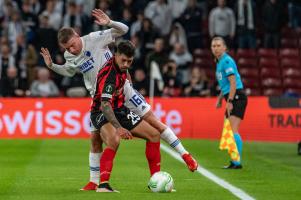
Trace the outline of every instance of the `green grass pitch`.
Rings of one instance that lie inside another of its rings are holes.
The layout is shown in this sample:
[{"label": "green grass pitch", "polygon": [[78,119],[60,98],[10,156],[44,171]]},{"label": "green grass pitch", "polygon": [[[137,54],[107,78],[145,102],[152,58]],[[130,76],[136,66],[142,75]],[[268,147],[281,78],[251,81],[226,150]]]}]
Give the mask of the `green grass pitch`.
[{"label": "green grass pitch", "polygon": [[[122,141],[115,162],[111,179],[111,186],[122,193],[97,193],[93,191],[78,191],[82,186],[88,182],[89,171],[88,162],[89,140],[75,140],[67,139],[65,140],[0,140],[0,200],[63,200],[114,199],[119,200],[123,199],[130,200],[134,199],[153,200],[159,199],[164,200],[188,199],[193,200],[198,199],[211,200],[222,199],[220,200],[237,199],[234,195],[197,172],[191,173],[184,164],[162,151],[161,169],[170,173],[174,179],[177,192],[166,194],[157,194],[149,192],[147,185],[149,174],[145,153],[145,142],[137,139],[130,141]],[[227,154],[218,150],[218,141],[198,140],[182,140],[183,144],[198,160],[202,166],[214,174],[246,192],[255,199],[267,199],[280,200],[301,199],[301,156],[297,156],[297,144],[281,143],[244,142],[243,170],[224,170],[220,167],[228,162]]]}]

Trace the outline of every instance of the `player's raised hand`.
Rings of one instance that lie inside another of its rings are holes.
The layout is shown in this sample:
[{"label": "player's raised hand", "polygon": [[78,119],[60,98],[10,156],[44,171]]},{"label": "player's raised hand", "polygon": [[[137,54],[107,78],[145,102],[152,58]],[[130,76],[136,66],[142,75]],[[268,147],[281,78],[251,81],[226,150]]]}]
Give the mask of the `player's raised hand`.
[{"label": "player's raised hand", "polygon": [[92,12],[92,16],[95,17],[95,21],[93,21],[99,25],[103,26],[104,25],[108,25],[110,23],[110,19],[107,14],[102,11],[103,10],[97,9],[93,9]]},{"label": "player's raised hand", "polygon": [[47,66],[48,67],[50,68],[52,65],[52,59],[50,54],[47,48],[42,47],[40,53],[40,54],[43,58],[45,63]]},{"label": "player's raised hand", "polygon": [[122,139],[127,139],[125,140],[132,139],[133,138],[132,134],[126,129],[125,129],[121,127],[116,129],[117,134],[119,134]]}]

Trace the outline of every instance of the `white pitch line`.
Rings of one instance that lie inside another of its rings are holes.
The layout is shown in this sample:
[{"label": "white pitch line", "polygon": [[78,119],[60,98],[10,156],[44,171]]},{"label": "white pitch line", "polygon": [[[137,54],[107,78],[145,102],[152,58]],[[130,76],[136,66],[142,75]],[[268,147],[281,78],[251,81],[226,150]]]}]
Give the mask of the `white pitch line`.
[{"label": "white pitch line", "polygon": [[[201,174],[215,183],[229,191],[234,195],[240,199],[247,200],[254,200],[256,199],[252,197],[248,194],[242,190],[232,185],[228,182],[220,178],[214,174],[204,168],[200,166],[199,166],[197,170],[197,172]],[[176,152],[165,145],[161,143],[160,147],[161,149],[179,161],[183,163],[185,163],[184,162],[178,153],[176,153]]]}]

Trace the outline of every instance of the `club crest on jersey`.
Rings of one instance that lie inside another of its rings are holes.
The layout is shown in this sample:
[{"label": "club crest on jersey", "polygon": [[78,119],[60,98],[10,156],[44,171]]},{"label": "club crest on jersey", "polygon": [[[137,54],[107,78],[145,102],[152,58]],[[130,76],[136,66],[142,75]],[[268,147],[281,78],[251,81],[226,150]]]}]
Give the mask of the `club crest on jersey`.
[{"label": "club crest on jersey", "polygon": [[85,53],[85,56],[90,57],[91,56],[91,52],[89,51],[85,51],[84,55]]},{"label": "club crest on jersey", "polygon": [[94,60],[92,56],[91,58],[87,60],[82,64],[80,66],[80,71],[83,73],[85,73],[90,70],[95,66],[93,66]]}]

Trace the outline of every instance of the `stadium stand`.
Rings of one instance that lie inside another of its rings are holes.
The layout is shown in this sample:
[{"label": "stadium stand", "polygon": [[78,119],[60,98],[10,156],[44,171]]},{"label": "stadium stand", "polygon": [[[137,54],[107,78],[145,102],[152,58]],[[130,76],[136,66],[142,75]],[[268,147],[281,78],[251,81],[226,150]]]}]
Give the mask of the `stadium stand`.
[{"label": "stadium stand", "polygon": [[[41,44],[51,49],[53,61],[60,64],[64,63],[63,56],[63,50],[59,48],[56,42],[56,33],[60,27],[68,25],[75,28],[82,35],[87,34],[92,31],[102,30],[107,28],[95,25],[91,16],[91,9],[96,8],[102,9],[113,19],[127,24],[130,28],[129,34],[125,35],[123,39],[131,39],[138,47],[134,65],[131,73],[134,74],[136,69],[144,69],[148,81],[150,74],[149,67],[146,63],[149,53],[153,51],[155,39],[159,37],[164,39],[164,53],[168,59],[175,44],[169,42],[170,38],[183,44],[193,56],[193,61],[188,65],[189,70],[196,66],[206,72],[210,84],[214,84],[215,76],[214,72],[215,66],[210,48],[210,40],[208,16],[211,10],[217,6],[217,1],[202,1],[192,5],[187,5],[184,0],[174,8],[170,0],[166,0],[166,6],[171,6],[177,13],[170,13],[172,21],[171,25],[166,26],[163,33],[154,18],[148,18],[144,14],[147,7],[151,1],[141,1],[93,0],[85,2],[79,0],[69,1],[57,0],[19,1],[5,1],[0,11],[0,37],[1,41],[0,64],[0,79],[6,76],[6,70],[8,66],[4,65],[8,58],[10,66],[15,66],[18,70],[18,78],[26,82],[29,88],[39,68],[46,67],[39,55]],[[238,48],[240,33],[236,32],[233,38],[225,38],[231,42],[229,53],[236,61],[245,85],[249,90],[249,95],[260,95],[279,94],[282,89],[296,92],[300,97],[299,87],[291,87],[290,82],[292,78],[296,82],[301,76],[301,59],[300,55],[301,47],[301,27],[291,26],[289,15],[288,2],[284,1],[277,2],[283,11],[283,22],[276,24],[279,29],[279,48],[265,48],[264,42],[266,38],[265,26],[262,21],[263,13],[261,11],[267,1],[251,0],[256,3],[255,28],[255,38],[256,48]],[[59,88],[62,95],[66,96],[66,91],[59,75],[52,73],[51,77]],[[193,18],[187,21],[186,16],[194,16],[194,11],[188,6],[195,6],[202,12],[201,17]],[[230,1],[226,4],[234,13],[237,21],[237,1]],[[123,10],[131,10],[130,16],[123,16]],[[182,27],[178,38],[176,37],[179,30],[171,27]],[[46,36],[45,33],[51,33],[51,37]],[[72,8],[81,11],[75,13]],[[199,44],[194,44],[190,41],[197,41]],[[180,83],[181,91],[185,87]],[[274,78],[277,83],[270,83]],[[195,29],[196,25],[202,28]],[[161,96],[160,90],[157,95]]]}]

